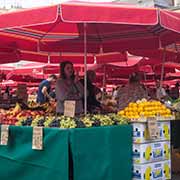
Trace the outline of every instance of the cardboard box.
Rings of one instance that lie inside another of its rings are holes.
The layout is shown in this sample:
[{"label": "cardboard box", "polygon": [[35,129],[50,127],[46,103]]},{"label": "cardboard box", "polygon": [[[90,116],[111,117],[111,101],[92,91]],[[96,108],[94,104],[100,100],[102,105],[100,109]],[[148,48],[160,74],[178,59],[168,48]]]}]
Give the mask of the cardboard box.
[{"label": "cardboard box", "polygon": [[163,142],[157,142],[145,144],[133,144],[133,162],[136,164],[149,163],[159,161],[166,160],[170,160],[170,153],[171,149],[170,147],[170,143],[169,141],[165,141]]},{"label": "cardboard box", "polygon": [[148,130],[147,123],[142,123],[138,122],[132,123],[133,129],[133,142],[136,143],[146,143],[159,141],[166,140],[168,140],[169,142],[170,138],[170,121],[158,121],[157,125],[158,127],[159,134],[159,138],[155,139],[150,139],[149,133]]},{"label": "cardboard box", "polygon": [[161,161],[159,162],[146,164],[136,165],[133,166],[133,180],[170,180],[171,178],[171,161]]}]

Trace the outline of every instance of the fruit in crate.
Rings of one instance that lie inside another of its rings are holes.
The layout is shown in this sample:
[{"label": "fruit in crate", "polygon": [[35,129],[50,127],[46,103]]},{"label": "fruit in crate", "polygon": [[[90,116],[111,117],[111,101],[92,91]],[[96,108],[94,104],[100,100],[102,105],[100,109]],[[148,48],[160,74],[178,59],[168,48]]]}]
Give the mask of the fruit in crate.
[{"label": "fruit in crate", "polygon": [[37,104],[37,103],[33,101],[29,101],[28,104],[29,109],[30,108],[34,108],[39,106],[39,104]]},{"label": "fruit in crate", "polygon": [[21,126],[21,125],[24,126],[31,126],[33,122],[36,122],[36,120],[38,117],[42,117],[43,113],[42,111],[35,111],[25,110],[21,112],[15,116],[17,123],[16,121],[16,125]]},{"label": "fruit in crate", "polygon": [[[80,120],[84,125],[86,127],[92,127],[94,122],[91,117],[92,116],[87,116],[89,115],[86,116],[81,118]],[[99,123],[99,125],[100,125],[100,124]]]},{"label": "fruit in crate", "polygon": [[107,126],[114,125],[114,121],[112,120],[110,116],[106,115],[96,114],[98,115],[93,115],[91,119],[93,120],[91,121],[99,121],[100,122],[100,126]]},{"label": "fruit in crate", "polygon": [[76,128],[77,126],[74,118],[68,117],[64,117],[64,118],[60,120],[60,128]]},{"label": "fruit in crate", "polygon": [[17,120],[16,125],[21,126],[30,126],[53,127],[66,129],[67,128],[89,128],[91,127],[106,126],[128,124],[128,119],[112,113],[113,114],[101,115],[102,114],[90,115],[90,114],[85,116],[79,117],[80,118],[74,117],[74,118],[63,116],[57,116],[49,115],[45,117],[43,114],[37,114],[33,116],[30,114],[24,114],[24,112],[20,112],[22,113],[18,116],[18,122]]},{"label": "fruit in crate", "polygon": [[128,124],[129,120],[128,119],[117,114],[111,113],[113,114],[109,114],[109,117],[116,123],[114,124],[120,125],[124,124]]},{"label": "fruit in crate", "polygon": [[154,117],[158,116],[167,117],[171,117],[172,115],[171,110],[169,109],[164,105],[161,102],[157,101],[148,101],[145,99],[141,100],[139,100],[136,102],[129,103],[128,107],[127,107],[123,110],[118,112],[118,114],[124,117],[131,119],[137,119],[141,117]]},{"label": "fruit in crate", "polygon": [[16,105],[12,110],[11,108],[8,112],[7,110],[7,114],[14,116],[18,114],[21,110],[21,105],[20,107],[19,103],[16,103]]},{"label": "fruit in crate", "polygon": [[56,111],[56,102],[51,102],[47,107],[46,105],[46,109],[45,112],[48,113],[55,113]]}]

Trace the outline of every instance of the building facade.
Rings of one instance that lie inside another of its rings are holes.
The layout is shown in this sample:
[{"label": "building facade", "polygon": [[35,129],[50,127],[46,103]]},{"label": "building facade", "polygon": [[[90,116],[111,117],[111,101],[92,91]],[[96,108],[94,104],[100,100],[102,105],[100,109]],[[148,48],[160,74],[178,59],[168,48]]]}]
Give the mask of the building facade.
[{"label": "building facade", "polygon": [[180,0],[115,0],[112,2],[117,2],[128,3],[137,5],[143,7],[155,7],[166,8],[170,8],[176,5],[176,7],[179,3],[180,5]]}]

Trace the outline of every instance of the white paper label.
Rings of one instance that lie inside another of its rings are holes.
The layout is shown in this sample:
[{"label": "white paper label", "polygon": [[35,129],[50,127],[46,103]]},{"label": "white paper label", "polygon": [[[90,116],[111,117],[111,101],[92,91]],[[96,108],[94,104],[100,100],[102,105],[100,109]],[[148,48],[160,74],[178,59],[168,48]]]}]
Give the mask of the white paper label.
[{"label": "white paper label", "polygon": [[8,144],[9,130],[9,125],[1,125],[1,145],[7,145]]},{"label": "white paper label", "polygon": [[75,110],[76,102],[74,101],[65,101],[64,104],[64,116],[73,117],[75,116]]},{"label": "white paper label", "polygon": [[147,119],[148,125],[148,127],[150,138],[153,139],[159,138],[160,134],[159,133],[157,122],[155,118],[149,118]]},{"label": "white paper label", "polygon": [[43,128],[41,127],[33,127],[33,136],[32,149],[38,150],[42,150],[43,148]]}]

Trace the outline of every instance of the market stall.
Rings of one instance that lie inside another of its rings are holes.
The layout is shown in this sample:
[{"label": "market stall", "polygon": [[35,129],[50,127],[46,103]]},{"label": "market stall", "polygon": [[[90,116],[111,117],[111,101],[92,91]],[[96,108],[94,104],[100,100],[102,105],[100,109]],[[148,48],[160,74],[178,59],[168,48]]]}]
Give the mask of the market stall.
[{"label": "market stall", "polygon": [[[67,166],[59,175],[63,178],[67,178],[67,174],[71,174],[74,179],[101,180],[108,179],[124,179],[128,180],[132,179],[132,125],[124,125],[131,121],[137,121],[141,124],[146,120],[154,120],[156,125],[157,120],[162,120],[167,121],[173,118],[171,111],[158,101],[148,101],[144,99],[140,102],[140,96],[133,98],[133,102],[126,101],[127,105],[117,114],[95,115],[86,115],[86,111],[87,103],[86,99],[87,91],[87,78],[86,74],[88,58],[88,53],[94,54],[112,52],[121,52],[126,50],[139,49],[155,49],[173,43],[179,39],[179,35],[180,29],[178,25],[179,21],[179,14],[167,11],[154,9],[145,9],[141,8],[110,4],[74,2],[64,3],[64,4],[0,15],[0,46],[10,46],[21,51],[29,51],[35,54],[44,51],[48,53],[57,52],[76,52],[80,53],[84,52],[85,74],[84,88],[86,92],[84,98],[85,115],[77,118],[68,118],[69,114],[64,116],[56,116],[50,111],[55,109],[53,105],[46,104],[41,107],[31,106],[31,110],[22,110],[19,104],[13,109],[1,113],[3,121],[12,118],[11,122],[15,122],[19,126],[33,126],[33,129],[39,125],[41,133],[44,126],[45,138],[52,140],[46,136],[46,131],[51,131],[58,134],[64,133],[65,142],[64,157],[58,157],[56,163],[62,158],[66,161],[67,155],[70,150],[69,159],[72,155],[73,164],[69,171]],[[166,143],[168,157],[164,158],[164,149],[160,149],[163,155],[157,160],[162,161],[160,170],[147,167],[146,172],[136,170],[133,174],[134,179],[141,177],[141,180],[158,172],[159,178],[170,179],[170,168],[169,147]],[[11,127],[7,130],[8,126],[4,126],[6,134],[9,133],[8,144],[0,149],[0,155],[4,150],[6,153],[15,152],[17,146],[11,146],[11,128],[21,129],[21,127]],[[48,145],[43,147],[43,151],[37,151],[31,150],[31,159],[35,158],[37,153],[46,152]],[[160,132],[169,139],[169,126],[165,126],[165,131],[160,127]],[[39,177],[39,172],[31,173],[32,169],[28,169],[30,179]],[[15,173],[17,178],[25,180],[21,174],[17,174],[16,170],[12,168],[8,175]],[[19,143],[19,147],[27,139],[32,140],[32,135],[27,137],[21,134],[23,141]],[[150,167],[156,159],[149,158],[149,153],[146,157]],[[53,155],[61,156],[57,149],[62,148],[57,146]],[[23,154],[22,161],[28,159],[28,154]],[[22,127],[23,131],[31,131],[31,128]],[[59,178],[59,176],[54,173],[53,174],[54,178]],[[63,143],[60,136],[58,139],[59,143]],[[28,143],[28,148],[32,148],[32,144]],[[69,128],[81,128],[79,129],[66,130]],[[52,173],[45,172],[46,177]],[[113,126],[111,127],[96,127],[98,126]],[[54,127],[54,129],[45,129],[48,127]],[[93,54],[93,63],[96,58]],[[35,108],[43,108],[39,111]],[[53,139],[51,143],[57,141]],[[70,113],[73,113],[71,108]],[[49,162],[46,159],[45,163]]]}]

